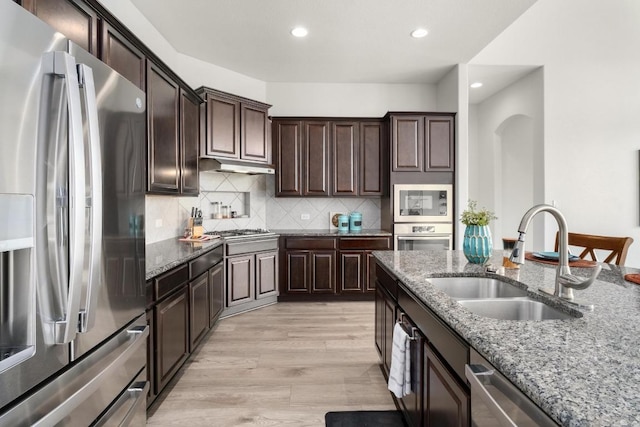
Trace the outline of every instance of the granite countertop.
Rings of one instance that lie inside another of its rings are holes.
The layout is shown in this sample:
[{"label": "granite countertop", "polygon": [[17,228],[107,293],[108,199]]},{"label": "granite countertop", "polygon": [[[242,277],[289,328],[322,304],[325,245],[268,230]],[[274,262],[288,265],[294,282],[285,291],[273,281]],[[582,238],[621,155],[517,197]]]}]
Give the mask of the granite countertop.
[{"label": "granite countertop", "polygon": [[359,232],[338,232],[337,230],[323,229],[279,229],[275,230],[270,230],[278,234],[284,236],[298,236],[302,237],[306,236],[323,237],[351,237],[358,236],[373,237],[380,236],[385,237],[392,236],[392,233],[388,231],[376,229],[364,229]]},{"label": "granite countertop", "polygon": [[[587,289],[574,292],[577,299],[595,303],[594,311],[582,311],[583,317],[561,320],[527,321],[498,320],[475,315],[429,283],[429,277],[458,276],[496,276],[485,272],[482,266],[467,263],[462,251],[374,251],[374,256],[386,267],[396,275],[401,282],[474,348],[488,360],[557,422],[564,426],[623,426],[640,425],[640,286],[624,281],[623,274],[640,272],[636,269],[604,264],[597,280]],[[555,300],[539,293],[538,288],[553,287],[555,276],[555,266],[528,261],[504,279],[526,285],[534,298]],[[501,266],[502,252],[495,252],[489,263]],[[572,268],[572,274],[588,277],[590,269]]]},{"label": "granite countertop", "polygon": [[192,243],[179,241],[178,238],[173,238],[146,245],[145,249],[146,279],[147,280],[201,255],[219,246],[223,243],[222,239],[217,239],[205,242],[200,242]]}]

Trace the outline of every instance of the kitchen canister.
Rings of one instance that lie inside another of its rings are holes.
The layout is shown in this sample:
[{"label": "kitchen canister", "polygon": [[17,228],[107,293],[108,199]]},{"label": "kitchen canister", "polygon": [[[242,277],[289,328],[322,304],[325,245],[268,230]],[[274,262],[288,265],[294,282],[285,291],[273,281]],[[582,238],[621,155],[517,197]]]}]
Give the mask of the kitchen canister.
[{"label": "kitchen canister", "polygon": [[352,212],[349,216],[349,228],[351,232],[358,232],[362,230],[362,214],[358,212]]},{"label": "kitchen canister", "polygon": [[338,232],[349,232],[349,225],[350,221],[349,220],[349,216],[344,214],[342,214],[338,216]]}]

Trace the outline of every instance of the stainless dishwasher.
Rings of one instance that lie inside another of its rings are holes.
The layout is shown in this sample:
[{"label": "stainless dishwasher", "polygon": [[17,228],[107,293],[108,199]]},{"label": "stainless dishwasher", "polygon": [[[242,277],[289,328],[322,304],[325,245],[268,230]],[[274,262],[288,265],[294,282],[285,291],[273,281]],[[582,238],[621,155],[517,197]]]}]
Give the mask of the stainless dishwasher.
[{"label": "stainless dishwasher", "polygon": [[470,363],[465,368],[465,374],[470,384],[471,394],[471,414],[472,426],[476,427],[491,426],[503,426],[507,427],[522,426],[558,426],[555,422],[507,379],[485,359],[472,348],[470,354]]}]

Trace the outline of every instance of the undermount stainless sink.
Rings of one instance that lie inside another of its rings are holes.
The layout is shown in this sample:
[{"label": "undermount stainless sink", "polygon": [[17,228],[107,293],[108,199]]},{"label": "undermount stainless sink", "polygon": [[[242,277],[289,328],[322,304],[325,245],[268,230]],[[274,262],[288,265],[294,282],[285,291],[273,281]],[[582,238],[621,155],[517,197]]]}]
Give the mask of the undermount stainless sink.
[{"label": "undermount stainless sink", "polygon": [[456,299],[499,298],[504,298],[523,297],[527,296],[527,291],[506,282],[492,278],[484,277],[441,277],[439,278],[428,278],[431,284],[451,297]]},{"label": "undermount stainless sink", "polygon": [[528,298],[515,298],[511,299],[476,299],[458,300],[458,303],[470,311],[478,315],[491,318],[505,320],[542,320],[569,319],[582,316],[578,311],[575,316],[554,308],[542,302]]}]

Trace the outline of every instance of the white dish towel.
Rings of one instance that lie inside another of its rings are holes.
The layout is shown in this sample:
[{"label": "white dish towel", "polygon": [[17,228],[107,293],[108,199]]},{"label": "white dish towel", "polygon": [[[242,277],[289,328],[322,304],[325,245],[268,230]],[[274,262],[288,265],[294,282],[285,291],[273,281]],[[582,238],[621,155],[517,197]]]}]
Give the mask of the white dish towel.
[{"label": "white dish towel", "polygon": [[411,369],[410,338],[399,322],[394,325],[393,334],[393,343],[391,363],[388,384],[388,388],[397,398],[401,398],[411,393]]}]

